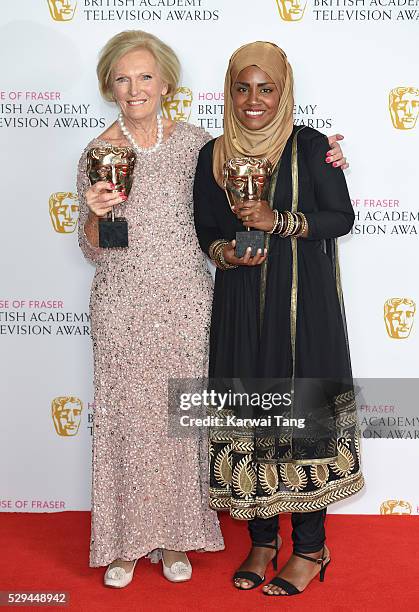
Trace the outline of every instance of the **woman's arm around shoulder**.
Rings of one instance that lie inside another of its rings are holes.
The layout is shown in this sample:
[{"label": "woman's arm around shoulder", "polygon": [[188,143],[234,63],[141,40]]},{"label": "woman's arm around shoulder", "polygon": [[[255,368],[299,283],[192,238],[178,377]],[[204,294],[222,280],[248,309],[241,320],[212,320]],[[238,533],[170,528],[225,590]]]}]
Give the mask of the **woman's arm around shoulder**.
[{"label": "woman's arm around shoulder", "polygon": [[349,233],[353,225],[355,217],[343,171],[339,168],[335,168],[330,164],[325,163],[326,154],[330,147],[326,136],[311,128],[304,128],[299,136],[301,143],[306,151],[309,171],[313,180],[318,211],[305,213],[309,227],[308,239],[320,239],[337,237]]}]

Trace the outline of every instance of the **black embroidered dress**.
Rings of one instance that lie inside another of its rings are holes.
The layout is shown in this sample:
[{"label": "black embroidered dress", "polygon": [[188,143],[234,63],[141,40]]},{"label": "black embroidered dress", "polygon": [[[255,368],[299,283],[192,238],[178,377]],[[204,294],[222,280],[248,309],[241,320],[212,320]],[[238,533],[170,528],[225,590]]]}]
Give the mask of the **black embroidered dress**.
[{"label": "black embroidered dress", "polygon": [[[271,206],[279,210],[303,211],[310,227],[308,239],[284,238],[266,235],[269,251],[267,265],[251,267],[240,266],[236,269],[216,272],[210,340],[210,378],[227,380],[244,379],[288,379],[294,392],[293,416],[303,417],[316,424],[303,435],[294,428],[231,427],[215,428],[210,431],[210,506],[217,510],[228,509],[233,517],[239,519],[266,518],[282,512],[305,512],[318,510],[355,493],[363,487],[363,477],[360,470],[358,430],[335,239],[349,232],[355,220],[343,172],[324,162],[329,145],[326,137],[313,129],[295,126],[278,165],[272,182]],[[213,177],[212,166],[213,140],[200,151],[194,187],[195,224],[201,248],[206,254],[213,241],[222,238],[230,240],[244,228],[229,208],[226,196]]]}]

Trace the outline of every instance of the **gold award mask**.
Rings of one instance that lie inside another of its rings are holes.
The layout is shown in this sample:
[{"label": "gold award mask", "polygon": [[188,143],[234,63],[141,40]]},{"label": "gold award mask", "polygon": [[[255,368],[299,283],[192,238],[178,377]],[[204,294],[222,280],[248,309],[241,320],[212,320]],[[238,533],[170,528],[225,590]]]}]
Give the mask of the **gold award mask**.
[{"label": "gold award mask", "polygon": [[263,158],[243,157],[244,158],[234,158],[227,160],[224,165],[224,187],[231,207],[245,200],[267,200],[269,195],[269,189],[270,179],[272,172],[272,164],[267,158]]},{"label": "gold award mask", "polygon": [[87,171],[91,184],[101,181],[110,181],[115,185],[115,189],[123,195],[128,196],[132,185],[134,168],[136,156],[132,149],[128,147],[116,147],[110,145],[102,147],[95,147],[89,150],[87,156]]},{"label": "gold award mask", "polygon": [[281,18],[285,21],[299,21],[303,18],[304,14],[306,8],[307,0],[277,0],[277,4],[278,8]]},{"label": "gold award mask", "polygon": [[395,515],[412,514],[412,507],[410,503],[406,501],[402,500],[387,500],[381,504],[380,509],[380,514],[385,515]]},{"label": "gold award mask", "polygon": [[64,437],[75,436],[78,432],[81,420],[81,416],[83,407],[81,400],[79,398],[72,396],[61,396],[53,399],[51,405],[53,422],[57,434]]},{"label": "gold award mask", "polygon": [[394,128],[402,130],[406,130],[413,129],[416,125],[419,113],[419,89],[414,87],[398,87],[391,90],[389,96],[389,109],[391,118]]},{"label": "gold award mask", "polygon": [[397,339],[405,339],[409,337],[413,325],[416,306],[415,302],[411,299],[407,298],[389,298],[384,305],[384,319],[388,335],[392,338]]},{"label": "gold award mask", "polygon": [[47,0],[51,16],[55,21],[70,21],[73,19],[77,5],[77,0]]},{"label": "gold award mask", "polygon": [[190,117],[193,97],[193,94],[191,89],[187,87],[180,87],[171,95],[165,96],[162,101],[162,115],[168,119],[175,121],[188,121]]},{"label": "gold award mask", "polygon": [[68,192],[57,192],[52,194],[49,199],[49,212],[52,224],[56,232],[65,234],[74,232],[77,225],[79,206],[76,193]]},{"label": "gold award mask", "polygon": [[[268,158],[241,157],[229,159],[224,163],[223,174],[223,186],[225,190],[230,207],[236,206],[245,200],[251,200],[255,201],[268,200],[269,194],[270,178],[272,174],[272,165]],[[237,257],[243,257],[249,247],[251,254],[254,257],[259,250],[263,253],[264,245],[264,232],[246,227],[246,231],[236,232],[236,240],[235,253]]]},{"label": "gold award mask", "polygon": [[[118,191],[121,195],[128,197],[131,189],[136,156],[133,150],[129,147],[115,147],[111,145],[107,145],[102,147],[95,147],[89,150],[87,156],[87,172],[90,182],[93,184],[99,181],[108,181],[114,184],[114,190]],[[124,248],[128,247],[128,225],[127,220],[123,217],[115,217],[114,206],[112,210],[105,219],[101,218],[99,221],[99,246],[103,248]]]}]

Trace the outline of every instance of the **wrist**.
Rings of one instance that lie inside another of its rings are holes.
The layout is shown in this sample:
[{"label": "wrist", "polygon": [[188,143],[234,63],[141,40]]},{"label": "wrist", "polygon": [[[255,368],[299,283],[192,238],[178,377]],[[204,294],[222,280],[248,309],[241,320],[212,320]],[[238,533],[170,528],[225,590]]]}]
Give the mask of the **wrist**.
[{"label": "wrist", "polygon": [[93,222],[98,222],[99,218],[100,217],[90,209],[89,210],[87,220]]},{"label": "wrist", "polygon": [[209,255],[211,259],[218,269],[225,270],[232,269],[238,267],[237,265],[229,263],[225,258],[225,252],[229,245],[229,242],[223,239],[214,241],[209,248]]},{"label": "wrist", "polygon": [[272,232],[284,238],[289,237],[294,237],[298,238],[306,236],[308,232],[308,222],[303,212],[279,211],[279,222]]}]

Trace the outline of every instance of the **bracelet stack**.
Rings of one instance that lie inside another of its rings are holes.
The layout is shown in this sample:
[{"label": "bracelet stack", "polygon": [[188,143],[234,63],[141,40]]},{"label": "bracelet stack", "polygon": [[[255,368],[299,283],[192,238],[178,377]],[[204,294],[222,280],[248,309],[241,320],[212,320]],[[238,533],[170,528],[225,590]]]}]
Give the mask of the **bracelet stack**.
[{"label": "bracelet stack", "polygon": [[239,266],[232,264],[228,263],[225,259],[223,254],[224,248],[228,243],[228,240],[220,239],[213,242],[210,246],[208,251],[210,259],[213,261],[217,268],[223,270],[227,270],[236,268]]},{"label": "bracelet stack", "polygon": [[275,208],[273,211],[275,216],[273,228],[269,233],[278,235],[282,237],[299,237],[304,234],[308,227],[308,223],[306,217],[302,212],[278,211]]}]

